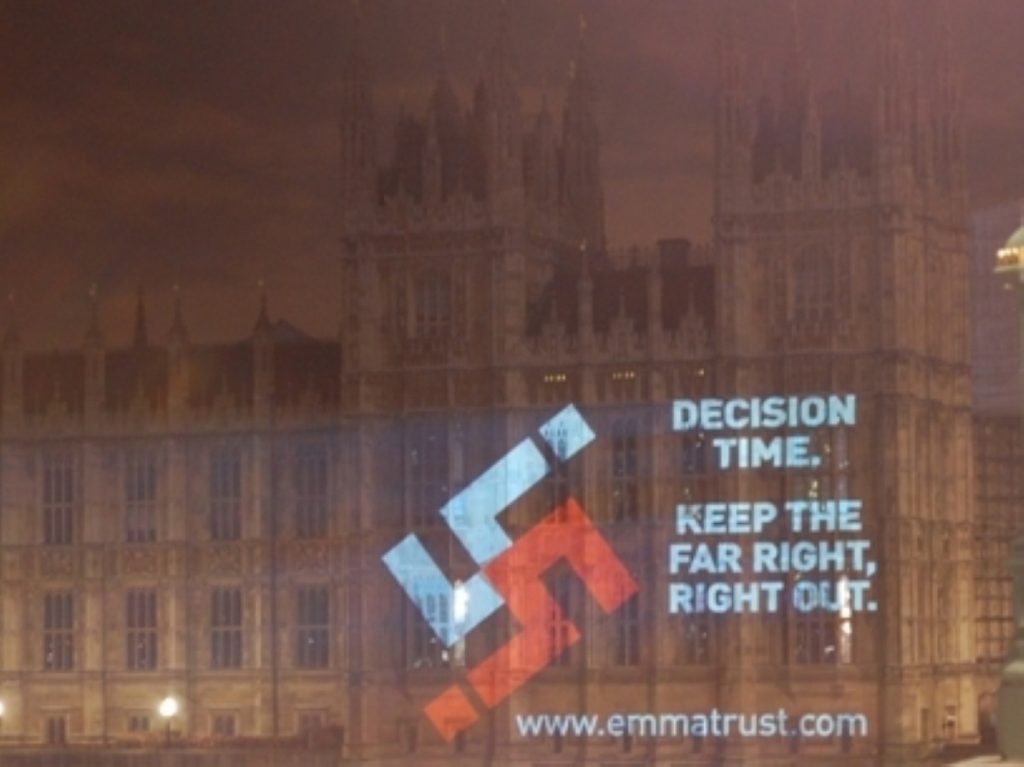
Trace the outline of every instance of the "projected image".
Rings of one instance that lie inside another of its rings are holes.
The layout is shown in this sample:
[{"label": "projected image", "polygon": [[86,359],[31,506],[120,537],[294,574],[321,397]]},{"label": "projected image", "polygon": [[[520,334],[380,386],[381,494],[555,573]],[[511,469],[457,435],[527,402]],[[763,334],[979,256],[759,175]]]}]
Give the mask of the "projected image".
[{"label": "projected image", "polygon": [[1024,260],[1019,171],[1024,102],[1014,98],[1024,6],[1017,0],[603,0],[337,0],[149,3],[52,0],[5,4],[0,49],[5,98],[0,111],[0,519],[0,764],[4,767],[428,767],[700,767],[944,765],[1024,761],[1024,565],[1019,300]]}]

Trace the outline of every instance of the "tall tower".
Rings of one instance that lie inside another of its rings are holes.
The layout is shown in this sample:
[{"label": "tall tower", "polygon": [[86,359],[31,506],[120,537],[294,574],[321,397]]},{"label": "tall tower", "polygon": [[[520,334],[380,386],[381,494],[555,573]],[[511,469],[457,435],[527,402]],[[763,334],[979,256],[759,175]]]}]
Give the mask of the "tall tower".
[{"label": "tall tower", "polygon": [[[1024,534],[1018,531],[1010,550],[1009,564],[1013,578],[1013,611],[1015,630],[1006,663],[1001,673],[997,725],[1001,753],[1008,759],[1018,759],[1024,756],[1024,734],[1020,729],[1024,698]],[[997,253],[996,274],[1002,278],[1006,286],[1016,292],[1020,304],[1019,321],[1024,325],[1024,223]],[[1024,406],[1024,390],[1021,395]]]},{"label": "tall tower", "polygon": [[354,15],[349,51],[344,70],[340,125],[341,167],[341,215],[346,228],[360,224],[371,214],[376,198],[376,129],[374,117],[371,75],[362,28],[362,7],[357,3],[354,7]]},{"label": "tall tower", "polygon": [[[783,480],[747,475],[736,490],[744,497],[808,498],[853,497],[863,500],[866,530],[879,561],[879,612],[855,615],[847,625],[825,615],[790,616],[776,624],[740,622],[736,641],[756,649],[750,664],[779,663],[788,686],[815,676],[798,688],[804,705],[825,705],[831,685],[841,685],[843,697],[869,713],[877,736],[870,744],[850,744],[887,763],[928,750],[936,739],[969,740],[976,735],[975,692],[969,665],[973,662],[971,524],[973,510],[969,363],[967,337],[967,256],[960,118],[951,56],[943,57],[935,87],[915,86],[908,71],[895,2],[878,0],[874,14],[879,33],[873,89],[863,100],[848,90],[815,92],[805,74],[810,71],[796,31],[800,10],[794,2],[794,33],[778,94],[764,93],[754,114],[740,92],[735,53],[724,47],[717,129],[715,240],[719,263],[719,348],[725,388],[740,394],[851,392],[858,396],[858,426],[829,438],[821,470],[787,473]],[[755,690],[757,709],[776,702],[772,689],[758,685],[752,671],[740,668],[736,690]],[[749,121],[757,126],[750,137],[741,128]]]},{"label": "tall tower", "polygon": [[[445,500],[480,470],[499,444],[533,429],[528,367],[539,364],[533,341],[543,323],[560,328],[559,350],[571,349],[567,324],[576,325],[576,292],[549,312],[555,275],[568,286],[580,268],[582,240],[593,252],[604,246],[603,199],[589,76],[582,49],[569,90],[561,132],[545,104],[537,116],[523,113],[509,17],[502,3],[469,108],[463,111],[443,48],[425,116],[403,113],[397,121],[392,157],[371,160],[373,125],[364,56],[354,56],[348,67],[342,138],[345,202],[342,265],[342,414],[352,426],[352,458],[342,483],[351,489],[352,525],[362,561],[374,561],[399,538],[413,531],[427,543],[445,574],[465,571],[465,554],[432,521]],[[398,677],[399,682],[353,688],[347,701],[352,751],[376,758],[375,749],[395,746],[376,729],[381,721],[399,719],[402,742],[415,744],[424,701],[437,692],[435,681],[419,672],[445,664],[441,647],[424,635],[424,621],[384,568],[363,574],[348,607],[353,633],[348,651],[354,669],[369,679]],[[473,738],[508,737],[509,723],[489,722]]]}]

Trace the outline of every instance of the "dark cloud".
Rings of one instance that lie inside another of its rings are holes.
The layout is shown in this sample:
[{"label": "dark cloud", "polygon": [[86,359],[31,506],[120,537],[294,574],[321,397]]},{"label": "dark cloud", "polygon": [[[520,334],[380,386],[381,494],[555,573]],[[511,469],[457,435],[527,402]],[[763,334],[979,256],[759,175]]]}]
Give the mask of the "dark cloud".
[{"label": "dark cloud", "polygon": [[[204,339],[245,334],[256,315],[258,279],[271,285],[272,309],[321,335],[337,329],[337,112],[351,16],[350,3],[333,0],[90,0],[7,0],[0,10],[0,286],[15,293],[26,336],[36,346],[77,343],[88,315],[88,286],[97,283],[111,343],[127,339],[136,286],[146,285],[154,333],[167,327],[173,284],[180,284],[193,334]],[[536,110],[543,96],[558,113],[582,12],[598,90],[610,238],[614,244],[648,243],[662,236],[710,236],[715,40],[730,24],[743,45],[753,88],[772,87],[791,33],[789,0],[521,0],[507,4],[526,106]],[[1016,98],[1019,38],[1024,7],[1018,0],[949,0],[957,53],[963,63],[972,196],[979,206],[1020,195],[1024,185],[1023,100]],[[379,111],[384,117],[399,107],[421,110],[436,71],[441,27],[446,27],[448,65],[465,106],[494,30],[497,4],[475,0],[377,0],[364,3],[365,32],[377,78]],[[864,85],[875,65],[869,0],[804,0],[799,35],[820,86]],[[930,55],[939,37],[933,12],[942,0],[904,0],[896,5],[910,34],[908,60],[915,66],[918,48]]]}]

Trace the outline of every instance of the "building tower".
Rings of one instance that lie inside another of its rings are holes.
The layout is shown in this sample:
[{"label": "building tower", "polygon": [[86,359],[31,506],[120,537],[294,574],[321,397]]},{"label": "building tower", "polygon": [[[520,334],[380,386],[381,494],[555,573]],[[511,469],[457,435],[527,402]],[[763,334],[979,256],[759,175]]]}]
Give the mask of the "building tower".
[{"label": "building tower", "polygon": [[[1006,665],[1002,671],[998,702],[997,725],[1001,753],[1008,759],[1024,759],[1024,735],[1021,727],[1024,708],[1024,534],[1018,531],[1012,544],[1010,566],[1013,571],[1014,604],[1013,609],[1015,630]],[[1019,319],[1024,326],[1024,226],[1023,224],[997,253],[996,275],[1002,277],[1008,287],[1016,292],[1020,303]],[[1024,400],[1024,390],[1021,395]]]},{"label": "building tower", "polygon": [[[975,738],[975,688],[969,666],[974,659],[971,599],[964,584],[971,583],[972,466],[963,155],[957,80],[948,54],[937,63],[938,79],[924,86],[908,68],[895,3],[879,0],[875,13],[879,39],[873,88],[864,98],[847,90],[816,92],[809,83],[806,55],[798,42],[799,7],[793,3],[794,40],[782,71],[778,97],[766,92],[754,107],[743,91],[733,46],[724,46],[717,130],[715,245],[718,259],[719,352],[726,394],[852,392],[859,398],[858,425],[847,434],[832,435],[822,471],[790,472],[783,482],[747,475],[735,490],[744,497],[827,498],[845,495],[863,500],[866,532],[879,559],[879,613],[858,615],[845,627],[839,618],[790,616],[778,625],[742,625],[735,640],[755,649],[749,664],[781,664],[783,677],[807,707],[825,706],[836,684],[877,723],[875,740],[864,747],[885,764],[932,748],[936,741]],[[736,689],[758,697],[737,699],[740,708],[770,706],[776,701],[771,688],[756,683],[753,669],[738,668]]]}]

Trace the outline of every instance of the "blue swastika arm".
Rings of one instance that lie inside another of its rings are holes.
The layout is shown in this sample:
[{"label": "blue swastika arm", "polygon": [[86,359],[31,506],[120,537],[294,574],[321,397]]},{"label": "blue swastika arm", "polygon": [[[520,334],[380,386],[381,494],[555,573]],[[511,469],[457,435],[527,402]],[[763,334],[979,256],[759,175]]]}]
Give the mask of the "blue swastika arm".
[{"label": "blue swastika arm", "polygon": [[561,411],[540,427],[540,433],[561,461],[566,461],[595,439],[596,435],[573,404],[569,404]]},{"label": "blue swastika arm", "polygon": [[[419,606],[434,632],[446,647],[452,646],[503,605],[503,601],[481,571],[477,573],[464,583],[466,594],[466,614],[464,619],[458,622],[454,621],[455,587],[448,580],[418,539],[410,534],[385,554],[382,559],[411,600]],[[423,600],[429,596],[434,598],[436,607],[432,614],[423,609]]]},{"label": "blue swastika arm", "polygon": [[477,563],[483,566],[510,547],[511,541],[504,529],[497,522],[497,516],[544,477],[550,471],[547,462],[533,441],[526,438],[453,498],[441,509],[441,513],[459,540]]}]

